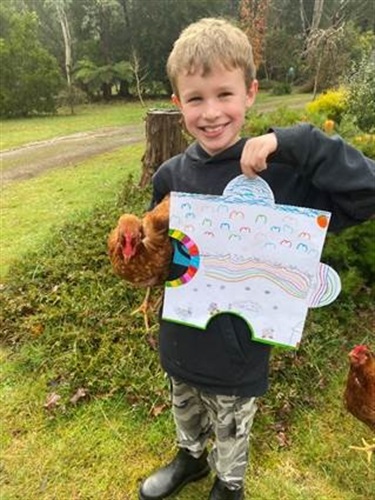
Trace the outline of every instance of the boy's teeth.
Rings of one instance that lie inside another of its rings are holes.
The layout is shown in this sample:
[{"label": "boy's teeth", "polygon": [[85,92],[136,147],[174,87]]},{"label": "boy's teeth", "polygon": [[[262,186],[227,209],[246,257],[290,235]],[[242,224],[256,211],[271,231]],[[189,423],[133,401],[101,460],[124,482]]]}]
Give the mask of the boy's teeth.
[{"label": "boy's teeth", "polygon": [[206,127],[204,128],[208,131],[215,131],[220,129],[221,128],[222,128],[221,124],[220,126],[210,127]]}]

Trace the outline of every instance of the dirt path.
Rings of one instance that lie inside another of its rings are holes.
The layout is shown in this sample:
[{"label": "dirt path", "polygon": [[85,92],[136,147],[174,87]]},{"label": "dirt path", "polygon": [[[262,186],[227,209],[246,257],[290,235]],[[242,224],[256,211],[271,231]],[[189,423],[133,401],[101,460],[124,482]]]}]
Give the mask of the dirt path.
[{"label": "dirt path", "polygon": [[49,169],[69,166],[93,156],[116,149],[120,147],[138,142],[144,139],[144,123],[139,125],[105,128],[89,132],[79,133],[29,144],[19,148],[6,151],[0,153],[0,161],[3,166],[0,180],[3,187],[12,182],[19,181],[32,178]]}]

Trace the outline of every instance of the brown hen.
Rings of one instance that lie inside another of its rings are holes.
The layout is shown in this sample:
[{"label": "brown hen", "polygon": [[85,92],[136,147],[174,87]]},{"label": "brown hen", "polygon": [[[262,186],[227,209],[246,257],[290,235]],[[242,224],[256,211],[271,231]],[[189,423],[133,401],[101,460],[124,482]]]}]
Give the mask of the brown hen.
[{"label": "brown hen", "polygon": [[116,227],[110,234],[108,240],[109,257],[114,271],[120,277],[138,287],[147,287],[146,296],[141,306],[132,313],[143,312],[146,330],[149,330],[148,313],[149,305],[150,287],[164,284],[168,276],[172,253],[172,245],[168,235],[169,223],[169,209],[170,199],[169,194],[153,209],[140,218],[132,214],[125,214],[121,216]]},{"label": "brown hen", "polygon": [[[372,430],[375,431],[375,355],[366,345],[358,345],[353,348],[349,354],[350,365],[344,397],[346,408],[352,415],[365,424]],[[375,439],[373,444],[368,443],[363,439],[362,441],[364,446],[360,447],[351,447],[351,448],[365,451],[368,456],[368,460],[370,463],[372,454],[375,450]]]}]

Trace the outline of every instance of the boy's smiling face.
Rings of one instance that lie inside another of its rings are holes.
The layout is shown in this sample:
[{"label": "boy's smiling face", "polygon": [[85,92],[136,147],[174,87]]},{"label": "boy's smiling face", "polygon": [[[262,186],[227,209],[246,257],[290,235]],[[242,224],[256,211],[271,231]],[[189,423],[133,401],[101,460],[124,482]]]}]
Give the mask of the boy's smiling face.
[{"label": "boy's smiling face", "polygon": [[254,102],[258,87],[257,81],[255,79],[247,89],[242,69],[236,68],[229,70],[219,64],[214,67],[212,71],[203,76],[201,70],[191,74],[183,74],[179,76],[177,82],[179,93],[179,98],[173,97],[174,102],[179,106],[184,117],[185,124],[189,132],[209,155],[215,155],[235,144],[239,140],[241,128],[244,123],[246,111]]}]

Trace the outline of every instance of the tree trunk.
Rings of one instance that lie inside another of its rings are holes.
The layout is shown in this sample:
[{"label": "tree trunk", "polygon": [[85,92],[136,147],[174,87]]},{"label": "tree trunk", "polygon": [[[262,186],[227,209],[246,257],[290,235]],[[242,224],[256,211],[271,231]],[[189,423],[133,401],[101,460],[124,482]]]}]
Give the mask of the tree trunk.
[{"label": "tree trunk", "polygon": [[146,121],[146,149],[142,159],[142,173],[140,183],[140,187],[145,187],[150,183],[152,176],[163,162],[184,151],[188,144],[187,140],[183,132],[183,120],[180,111],[175,109],[163,110],[152,109],[147,112]]},{"label": "tree trunk", "polygon": [[64,41],[65,55],[65,67],[67,83],[68,101],[72,116],[74,113],[74,104],[72,82],[72,70],[73,66],[72,57],[72,41],[71,37],[69,24],[65,9],[64,8],[64,4],[58,4],[56,5],[58,17],[62,31]]},{"label": "tree trunk", "polygon": [[326,0],[314,0],[313,16],[311,24],[311,31],[313,32],[319,28],[324,6],[324,1]]}]

